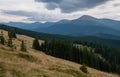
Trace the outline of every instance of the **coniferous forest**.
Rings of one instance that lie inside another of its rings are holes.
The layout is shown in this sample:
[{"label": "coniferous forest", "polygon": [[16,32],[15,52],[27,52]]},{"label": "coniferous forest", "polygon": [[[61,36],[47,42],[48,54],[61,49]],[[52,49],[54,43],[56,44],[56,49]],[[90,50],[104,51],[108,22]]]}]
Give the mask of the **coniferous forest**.
[{"label": "coniferous forest", "polygon": [[79,45],[74,43],[64,42],[56,40],[51,40],[53,41],[45,41],[45,43],[41,44],[40,49],[42,51],[49,55],[50,55],[60,58],[68,60],[82,64],[86,64],[86,65],[91,67],[97,69],[104,71],[118,73],[119,75],[120,71],[120,64],[119,66],[120,59],[119,54],[115,56],[113,55],[116,55],[112,53],[114,53],[114,49],[112,49],[106,46],[102,46],[96,43],[93,44],[92,42],[90,46],[90,43],[88,46],[90,47],[83,46],[79,46]]}]

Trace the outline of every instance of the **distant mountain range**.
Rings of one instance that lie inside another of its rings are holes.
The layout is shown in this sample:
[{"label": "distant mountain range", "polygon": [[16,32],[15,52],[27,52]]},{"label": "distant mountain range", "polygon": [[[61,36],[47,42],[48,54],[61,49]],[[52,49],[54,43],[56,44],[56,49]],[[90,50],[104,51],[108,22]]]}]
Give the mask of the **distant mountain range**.
[{"label": "distant mountain range", "polygon": [[55,23],[50,22],[44,23],[36,22],[32,23],[28,23],[16,22],[8,22],[10,23],[5,23],[3,24],[7,25],[19,28],[31,30],[36,30],[36,29],[48,27],[54,24]]},{"label": "distant mountain range", "polygon": [[109,19],[98,19],[91,16],[85,15],[77,19],[73,20],[62,20],[58,22],[51,22],[41,23],[37,22],[33,23],[25,23],[15,22],[3,23],[7,25],[16,27],[24,29],[32,30],[34,31],[46,33],[53,34],[67,35],[72,36],[96,36],[109,38],[113,38],[113,36],[116,38],[120,38],[120,21],[117,21]]}]

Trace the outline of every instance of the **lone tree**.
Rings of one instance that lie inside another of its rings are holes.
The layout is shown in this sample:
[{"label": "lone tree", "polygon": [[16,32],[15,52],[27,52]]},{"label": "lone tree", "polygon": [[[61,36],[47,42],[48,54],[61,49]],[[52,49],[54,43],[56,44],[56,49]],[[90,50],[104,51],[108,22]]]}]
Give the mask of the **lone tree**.
[{"label": "lone tree", "polygon": [[4,45],[5,45],[5,39],[3,35],[3,32],[1,32],[0,37],[0,43]]},{"label": "lone tree", "polygon": [[13,46],[12,42],[12,38],[9,38],[8,41],[8,46],[11,47]]},{"label": "lone tree", "polygon": [[87,73],[88,73],[88,72],[87,68],[85,64],[83,64],[80,68],[82,72]]},{"label": "lone tree", "polygon": [[40,46],[39,41],[36,37],[33,41],[33,46],[32,44],[33,49],[40,50]]},{"label": "lone tree", "polygon": [[26,52],[27,50],[27,49],[26,45],[24,41],[22,41],[21,46],[21,51],[22,51]]},{"label": "lone tree", "polygon": [[16,35],[14,31],[8,31],[8,34],[9,38],[16,38]]}]

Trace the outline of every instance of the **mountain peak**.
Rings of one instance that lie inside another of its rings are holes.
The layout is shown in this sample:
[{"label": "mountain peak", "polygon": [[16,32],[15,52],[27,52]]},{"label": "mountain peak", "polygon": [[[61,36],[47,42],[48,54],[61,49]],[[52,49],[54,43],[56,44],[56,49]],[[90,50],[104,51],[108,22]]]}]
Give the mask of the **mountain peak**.
[{"label": "mountain peak", "polygon": [[87,15],[84,15],[82,16],[78,19],[87,20],[96,20],[97,18]]}]

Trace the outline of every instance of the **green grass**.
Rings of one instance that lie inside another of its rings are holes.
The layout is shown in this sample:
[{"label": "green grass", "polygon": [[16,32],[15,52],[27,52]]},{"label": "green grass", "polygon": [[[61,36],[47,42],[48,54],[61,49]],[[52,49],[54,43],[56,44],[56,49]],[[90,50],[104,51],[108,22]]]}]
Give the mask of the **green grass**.
[{"label": "green grass", "polygon": [[26,59],[27,61],[34,62],[38,59],[32,56],[27,54],[20,53],[16,55],[20,58]]},{"label": "green grass", "polygon": [[50,77],[52,76],[46,75],[38,75],[35,77]]},{"label": "green grass", "polygon": [[0,63],[0,77],[4,77],[4,75],[6,71],[4,67],[4,65],[1,61]]},{"label": "green grass", "polygon": [[73,75],[73,76],[78,77],[83,77],[81,72],[79,71],[78,71],[71,69],[63,69],[59,67],[52,67],[50,68],[49,69],[49,70],[54,71],[60,72]]},{"label": "green grass", "polygon": [[13,76],[20,77],[25,77],[25,75],[21,72],[16,70],[12,70],[10,71]]}]

